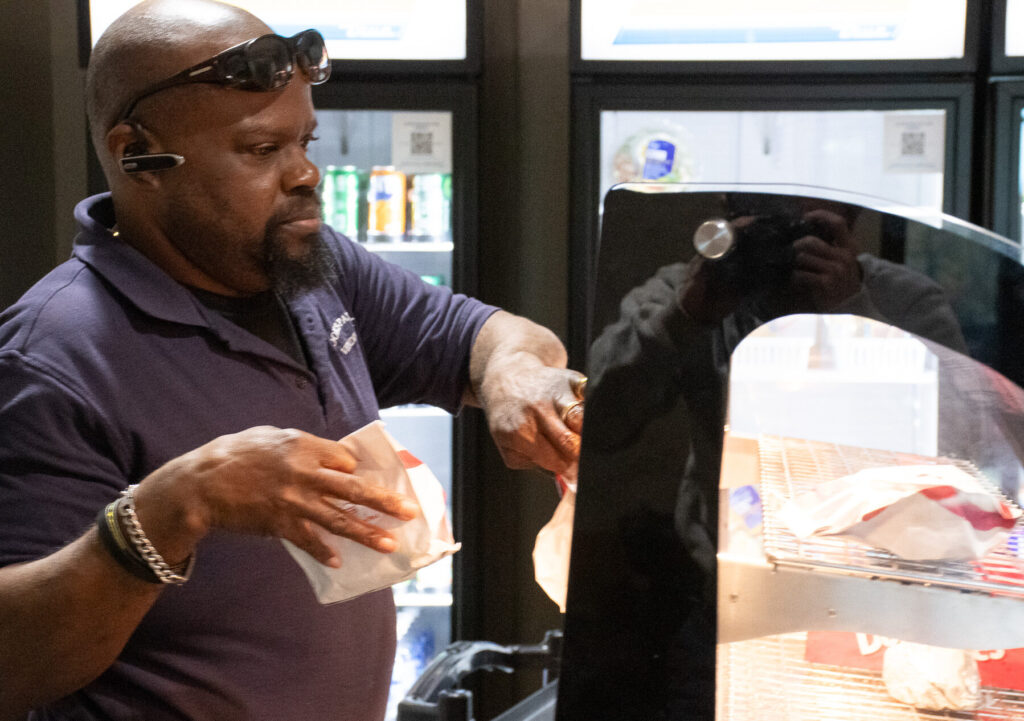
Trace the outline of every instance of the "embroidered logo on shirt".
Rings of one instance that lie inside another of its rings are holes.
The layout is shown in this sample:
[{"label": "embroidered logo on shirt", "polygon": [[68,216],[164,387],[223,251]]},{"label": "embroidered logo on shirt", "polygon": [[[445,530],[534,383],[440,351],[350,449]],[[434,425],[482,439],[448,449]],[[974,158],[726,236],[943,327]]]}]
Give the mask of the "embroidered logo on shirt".
[{"label": "embroidered logo on shirt", "polygon": [[344,355],[347,355],[352,349],[357,341],[357,336],[354,326],[354,318],[346,312],[335,320],[332,325],[329,341],[332,346]]}]

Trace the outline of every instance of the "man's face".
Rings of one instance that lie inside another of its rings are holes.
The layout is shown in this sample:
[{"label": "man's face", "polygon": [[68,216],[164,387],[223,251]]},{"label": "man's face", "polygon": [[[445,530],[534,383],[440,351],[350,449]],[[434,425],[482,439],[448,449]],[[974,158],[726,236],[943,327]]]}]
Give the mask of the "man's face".
[{"label": "man's face", "polygon": [[185,164],[161,175],[157,217],[161,232],[199,273],[208,289],[245,295],[276,287],[287,291],[306,286],[319,277],[324,252],[318,234],[320,227],[319,172],[306,156],[307,146],[314,138],[316,123],[309,84],[297,75],[288,86],[273,92],[254,92],[213,87],[187,88],[178,93],[182,106],[151,123],[165,150],[185,156]]}]

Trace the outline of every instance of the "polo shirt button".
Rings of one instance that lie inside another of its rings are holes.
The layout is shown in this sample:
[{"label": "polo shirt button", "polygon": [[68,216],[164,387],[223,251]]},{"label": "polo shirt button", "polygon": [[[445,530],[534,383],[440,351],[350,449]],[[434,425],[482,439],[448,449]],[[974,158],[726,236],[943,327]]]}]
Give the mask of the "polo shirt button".
[{"label": "polo shirt button", "polygon": [[297,377],[295,380],[295,384],[297,388],[301,390],[305,389],[308,385],[308,379],[301,377]]}]

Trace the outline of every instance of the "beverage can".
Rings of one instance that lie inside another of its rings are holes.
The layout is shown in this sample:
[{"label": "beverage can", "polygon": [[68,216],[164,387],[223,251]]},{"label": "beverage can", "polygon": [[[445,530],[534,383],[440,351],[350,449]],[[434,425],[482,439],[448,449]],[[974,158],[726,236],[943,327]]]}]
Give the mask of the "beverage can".
[{"label": "beverage can", "polygon": [[392,166],[374,166],[369,177],[367,235],[368,240],[385,240],[399,238],[405,233],[406,187],[406,175]]},{"label": "beverage can", "polygon": [[450,232],[451,184],[451,174],[429,173],[413,175],[410,193],[410,235],[413,240],[430,240],[444,237]]},{"label": "beverage can", "polygon": [[355,166],[349,165],[339,167],[331,165],[325,168],[323,180],[322,196],[323,220],[336,230],[354,240],[358,240],[359,230],[359,214],[361,197],[359,171]]}]

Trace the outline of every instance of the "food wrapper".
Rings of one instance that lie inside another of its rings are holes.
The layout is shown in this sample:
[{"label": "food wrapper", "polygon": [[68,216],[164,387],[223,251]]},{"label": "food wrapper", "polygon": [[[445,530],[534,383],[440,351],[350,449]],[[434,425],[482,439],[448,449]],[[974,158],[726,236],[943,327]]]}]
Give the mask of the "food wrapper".
[{"label": "food wrapper", "polygon": [[341,568],[327,567],[287,540],[282,541],[293,557],[303,569],[321,603],[328,604],[346,600],[390,586],[413,577],[417,571],[457,551],[461,544],[455,543],[447,520],[444,490],[433,473],[386,432],[382,421],[375,421],[338,441],[358,460],[354,474],[370,485],[377,485],[410,497],[419,503],[422,512],[412,520],[405,522],[362,506],[353,506],[360,518],[391,532],[399,546],[393,553],[381,553],[347,538],[331,534],[316,526],[320,538],[341,557]]},{"label": "food wrapper", "polygon": [[969,651],[937,647],[905,642],[900,642],[886,649],[884,653],[882,676],[886,689],[893,698],[916,708],[934,711],[959,711],[978,709],[982,704],[981,682],[978,663]]},{"label": "food wrapper", "polygon": [[[859,669],[878,674],[882,673],[886,660],[891,664],[898,660],[898,655],[887,658],[889,649],[906,642],[900,640],[871,634],[839,631],[809,631],[806,636],[805,659],[810,662],[848,669]],[[1024,692],[1024,649],[1006,649],[971,650],[967,652],[976,663],[982,688],[1010,689]],[[897,665],[891,665],[890,672],[897,670]]]},{"label": "food wrapper", "polygon": [[869,468],[817,486],[811,491],[796,495],[783,505],[779,516],[800,539],[823,534],[852,537],[908,560],[964,560],[980,558],[1006,539],[1020,513],[983,488],[975,478],[953,465],[936,464]]},{"label": "food wrapper", "polygon": [[577,484],[558,476],[557,481],[561,494],[561,498],[550,521],[537,534],[533,554],[536,581],[550,598],[558,605],[561,612],[565,613],[574,514]]}]

